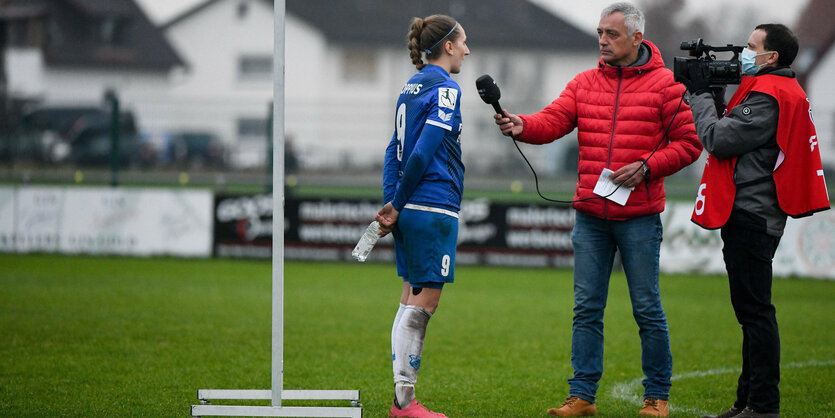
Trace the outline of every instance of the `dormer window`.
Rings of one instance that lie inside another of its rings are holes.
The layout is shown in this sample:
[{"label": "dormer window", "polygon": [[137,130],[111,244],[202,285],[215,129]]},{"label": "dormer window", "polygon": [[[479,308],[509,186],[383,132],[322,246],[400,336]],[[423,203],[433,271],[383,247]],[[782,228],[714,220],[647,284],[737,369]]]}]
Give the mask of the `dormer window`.
[{"label": "dormer window", "polygon": [[238,3],[237,10],[237,17],[242,20],[246,17],[249,11],[249,4],[244,1],[240,1],[242,2]]},{"label": "dormer window", "polygon": [[99,34],[100,39],[104,44],[113,45],[123,44],[124,38],[126,23],[127,23],[124,19],[120,19],[115,17],[105,17],[101,22],[99,26]]},{"label": "dormer window", "polygon": [[114,19],[110,18],[106,18],[102,23],[101,28],[101,34],[102,40],[106,43],[110,44],[114,43],[115,37],[116,23]]},{"label": "dormer window", "polygon": [[46,39],[45,22],[43,19],[35,18],[33,19],[24,19],[12,21],[7,24],[7,44],[12,46],[39,47],[43,45]]}]

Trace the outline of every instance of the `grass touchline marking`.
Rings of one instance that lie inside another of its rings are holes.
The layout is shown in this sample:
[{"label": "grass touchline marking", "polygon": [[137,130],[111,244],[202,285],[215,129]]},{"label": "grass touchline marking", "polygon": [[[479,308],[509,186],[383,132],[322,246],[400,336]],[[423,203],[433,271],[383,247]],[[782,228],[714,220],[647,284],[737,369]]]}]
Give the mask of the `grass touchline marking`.
[{"label": "grass touchline marking", "polygon": [[[643,398],[638,394],[640,389],[643,378],[637,378],[626,382],[620,382],[615,384],[611,392],[613,397],[638,405],[643,405]],[[680,374],[676,374],[671,377],[671,381],[681,380],[698,377],[702,377],[735,373],[739,373],[742,369],[738,368],[718,368],[700,371],[694,371]],[[830,366],[835,365],[835,360],[813,360],[804,362],[794,362],[781,365],[781,369],[787,369],[802,368],[818,366]],[[708,412],[693,408],[670,406],[670,411],[678,411],[691,413],[699,415],[706,415]]]}]

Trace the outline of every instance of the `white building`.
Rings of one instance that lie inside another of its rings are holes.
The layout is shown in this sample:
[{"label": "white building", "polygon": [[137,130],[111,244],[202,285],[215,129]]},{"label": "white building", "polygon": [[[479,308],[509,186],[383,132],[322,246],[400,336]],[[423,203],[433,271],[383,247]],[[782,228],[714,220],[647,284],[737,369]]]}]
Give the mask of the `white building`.
[{"label": "white building", "polygon": [[[517,114],[538,111],[552,101],[578,72],[594,66],[598,58],[594,28],[577,28],[526,0],[338,0],[290,0],[286,1],[285,130],[304,167],[314,169],[368,168],[381,165],[385,148],[391,136],[393,105],[403,83],[415,72],[406,48],[406,36],[412,17],[443,13],[456,17],[466,29],[471,53],[465,60],[462,73],[453,76],[461,86],[465,127],[462,136],[466,167],[496,173],[525,168],[511,143],[499,134],[492,121],[492,108],[479,100],[473,83],[480,74],[491,74],[502,89],[502,105]],[[205,0],[155,29],[132,0],[3,0],[0,4],[0,19],[14,36],[5,52],[10,97],[43,105],[99,105],[108,88],[117,91],[124,109],[134,112],[140,129],[154,137],[169,132],[209,132],[219,137],[230,152],[231,163],[240,168],[263,166],[267,160],[267,128],[272,98],[273,12],[271,0]],[[539,171],[551,171],[565,164],[564,150],[577,144],[571,138],[527,152]]]},{"label": "white building", "polygon": [[831,173],[835,173],[835,82],[835,50],[834,46],[825,53],[817,69],[808,80],[807,93],[812,104],[812,111],[821,149],[821,156],[825,166]]},{"label": "white building", "polygon": [[798,20],[796,31],[801,46],[793,66],[809,97],[822,158],[830,183],[835,175],[835,86],[833,82],[835,78],[835,27],[831,23],[835,17],[835,7],[830,0],[810,0]]},{"label": "white building", "polygon": [[152,116],[161,126],[174,130],[210,131],[217,134],[231,151],[231,164],[241,168],[263,166],[267,160],[267,124],[273,93],[272,77],[273,43],[273,10],[271,4],[263,0],[210,0],[198,4],[164,25],[161,29],[187,63],[187,71],[173,76],[169,95],[156,107],[158,111]]},{"label": "white building", "polygon": [[[566,84],[578,72],[595,65],[598,57],[593,28],[581,31],[525,0],[503,1],[462,0],[451,2],[442,1],[290,0],[286,2],[285,128],[305,168],[336,169],[379,165],[392,132],[392,106],[403,83],[415,72],[406,48],[406,35],[412,17],[441,13],[453,15],[465,26],[472,54],[466,58],[462,74],[454,76],[462,88],[465,129],[462,137],[466,164],[471,168],[523,164],[510,144],[493,126],[490,107],[479,100],[473,83],[483,73],[491,73],[503,90],[503,106],[518,112],[537,111],[555,99]],[[210,127],[239,149],[236,160],[241,167],[263,162],[266,144],[264,127],[272,94],[270,58],[273,50],[273,12],[270,0],[206,0],[164,25],[165,34],[187,63],[188,70],[175,79],[165,111],[153,118],[184,127]],[[556,144],[551,151],[531,153],[534,160],[540,162],[562,147]]]},{"label": "white building", "polygon": [[106,91],[113,90],[120,96],[126,109],[140,111],[145,109],[132,109],[138,98],[150,92],[163,93],[168,89],[170,71],[184,64],[176,52],[132,0],[5,0],[0,3],[0,20],[6,33],[6,41],[3,58],[9,102],[21,104],[60,106],[101,105]]}]

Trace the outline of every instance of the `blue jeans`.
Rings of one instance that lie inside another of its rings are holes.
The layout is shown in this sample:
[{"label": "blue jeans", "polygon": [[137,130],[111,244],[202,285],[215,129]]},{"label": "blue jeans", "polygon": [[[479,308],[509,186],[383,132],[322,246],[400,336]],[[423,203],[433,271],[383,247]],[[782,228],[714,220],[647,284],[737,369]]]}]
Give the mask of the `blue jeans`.
[{"label": "blue jeans", "polygon": [[574,295],[575,301],[573,325],[571,362],[575,375],[568,380],[570,387],[569,395],[578,397],[593,403],[603,371],[603,319],[616,249],[620,251],[627,280],[634,318],[638,326],[641,341],[644,398],[668,400],[671,385],[672,361],[667,320],[661,303],[659,288],[659,256],[662,237],[662,225],[658,214],[640,217],[624,221],[615,221],[602,219],[576,212],[576,220],[571,236],[574,248]]}]

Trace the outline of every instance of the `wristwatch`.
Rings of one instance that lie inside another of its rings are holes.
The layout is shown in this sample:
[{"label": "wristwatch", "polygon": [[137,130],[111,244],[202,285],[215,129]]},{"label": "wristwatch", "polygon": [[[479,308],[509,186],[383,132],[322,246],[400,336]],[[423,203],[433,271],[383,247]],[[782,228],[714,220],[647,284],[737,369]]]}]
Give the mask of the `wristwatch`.
[{"label": "wristwatch", "polygon": [[641,160],[643,161],[642,168],[642,174],[645,179],[649,179],[650,175],[650,169],[648,165],[645,160]]}]

